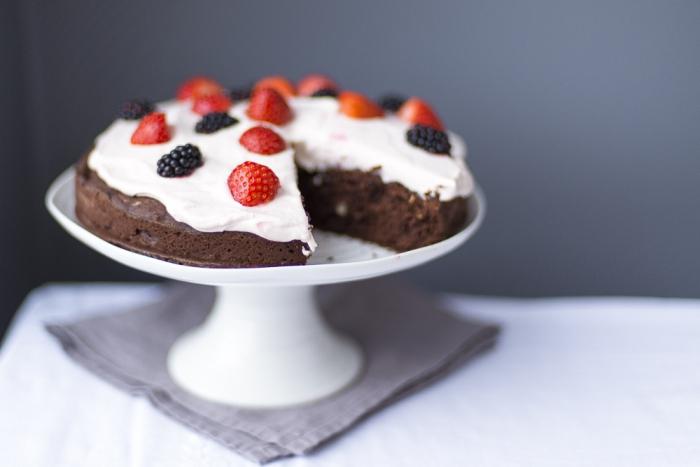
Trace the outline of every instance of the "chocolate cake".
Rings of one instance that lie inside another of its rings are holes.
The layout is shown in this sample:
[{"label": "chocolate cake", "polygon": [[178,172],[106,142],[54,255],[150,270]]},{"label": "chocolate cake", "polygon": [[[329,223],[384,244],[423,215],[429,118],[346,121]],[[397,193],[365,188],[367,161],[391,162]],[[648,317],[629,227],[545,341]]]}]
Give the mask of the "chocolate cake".
[{"label": "chocolate cake", "polygon": [[251,98],[235,103],[218,83],[202,77],[187,81],[177,93],[177,100],[153,104],[144,100],[126,102],[120,118],[98,137],[94,147],[76,166],[76,216],[87,229],[115,245],[146,255],[186,265],[205,267],[255,267],[305,264],[316,246],[311,227],[345,234],[403,252],[443,240],[463,228],[467,218],[467,200],[473,190],[473,180],[465,164],[466,147],[457,135],[445,131],[434,110],[416,97],[401,103],[397,96],[383,100],[386,110],[358,93],[343,91],[329,78],[313,74],[295,86],[280,76],[262,79],[253,89]]},{"label": "chocolate cake", "polygon": [[87,156],[77,163],[75,180],[76,196],[76,216],[86,228],[107,241],[132,251],[186,265],[205,267],[248,267],[294,265],[305,264],[307,258],[303,252],[304,244],[298,240],[286,242],[272,242],[252,233],[231,231],[217,232],[201,232],[173,219],[168,213],[164,205],[155,199],[142,196],[128,196],[108,186],[87,165]]}]

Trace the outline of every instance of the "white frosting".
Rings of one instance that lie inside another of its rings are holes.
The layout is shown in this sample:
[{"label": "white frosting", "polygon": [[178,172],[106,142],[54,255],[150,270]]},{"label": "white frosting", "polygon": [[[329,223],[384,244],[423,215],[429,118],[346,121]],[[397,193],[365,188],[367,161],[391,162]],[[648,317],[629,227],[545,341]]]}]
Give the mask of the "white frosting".
[{"label": "white frosting", "polygon": [[457,135],[450,133],[449,138],[452,145],[451,157],[437,156],[406,142],[406,132],[411,125],[390,114],[382,118],[360,119],[350,118],[341,113],[337,99],[303,98],[291,99],[291,105],[296,117],[278,131],[290,140],[297,142],[296,162],[309,171],[332,168],[370,170],[380,166],[378,173],[384,182],[398,182],[422,196],[429,192],[439,195],[443,201],[470,194],[473,189],[473,179],[465,166],[466,146]]},{"label": "white frosting", "polygon": [[[409,125],[393,116],[363,120],[350,118],[340,113],[336,99],[322,98],[294,98],[289,101],[295,115],[293,121],[282,127],[271,126],[291,144],[284,152],[268,156],[251,153],[238,143],[239,136],[248,128],[262,123],[249,119],[245,114],[247,102],[236,104],[229,113],[241,122],[211,134],[199,134],[194,131],[196,123],[201,117],[190,110],[191,103],[170,101],[158,105],[158,109],[166,113],[166,119],[171,128],[172,139],[164,144],[136,145],[130,143],[131,136],[139,123],[135,121],[117,120],[96,139],[95,147],[89,157],[88,164],[108,185],[128,195],[148,196],[160,201],[174,219],[203,232],[240,231],[253,233],[269,240],[282,242],[300,240],[309,246],[308,254],[316,247],[297,185],[295,162],[308,171],[332,168],[370,170],[380,167],[377,172],[384,182],[398,182],[421,195],[429,193],[438,194],[442,201],[471,194],[474,182],[465,164],[466,146],[457,135],[450,133],[449,138],[452,145],[452,157],[435,156],[406,142],[405,133]],[[234,167],[247,160],[266,165],[275,172],[280,181],[280,189],[273,201],[253,207],[242,206],[233,199],[227,185],[227,178]],[[158,176],[155,169],[158,158],[176,146],[188,143],[199,146],[205,164],[188,177],[166,178]]]}]

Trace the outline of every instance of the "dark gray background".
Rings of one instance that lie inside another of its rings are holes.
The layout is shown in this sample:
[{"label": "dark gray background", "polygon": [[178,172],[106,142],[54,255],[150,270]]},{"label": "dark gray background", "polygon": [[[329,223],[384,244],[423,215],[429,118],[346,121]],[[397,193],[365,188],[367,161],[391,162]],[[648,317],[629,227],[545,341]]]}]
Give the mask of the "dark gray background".
[{"label": "dark gray background", "polygon": [[283,73],[296,80],[307,72],[327,72],[346,86],[375,96],[389,90],[422,96],[437,107],[450,128],[463,135],[470,145],[472,166],[490,201],[487,222],[478,236],[455,254],[405,275],[430,288],[484,294],[524,295],[615,294],[700,296],[698,269],[700,265],[700,1],[480,1],[328,2],[322,1],[116,2],[73,1],[69,2],[3,1],[0,5],[0,50],[2,54],[0,124],[3,163],[0,167],[0,204],[5,221],[1,234],[0,329],[28,289],[46,281],[125,280],[148,278],[95,254],[60,230],[45,211],[41,200],[50,181],[85,151],[96,134],[110,122],[123,99],[138,96],[168,98],[184,78],[196,73],[209,74],[228,85],[246,83],[266,74]]}]

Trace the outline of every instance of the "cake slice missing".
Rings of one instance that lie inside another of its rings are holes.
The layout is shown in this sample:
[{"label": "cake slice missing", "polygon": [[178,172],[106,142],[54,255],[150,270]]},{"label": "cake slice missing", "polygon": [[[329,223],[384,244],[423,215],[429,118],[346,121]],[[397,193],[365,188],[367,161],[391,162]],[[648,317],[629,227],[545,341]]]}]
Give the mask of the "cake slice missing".
[{"label": "cake slice missing", "polygon": [[412,100],[404,104],[395,116],[357,93],[338,93],[336,89],[312,89],[300,83],[299,90],[312,95],[283,97],[293,86],[278,87],[279,77],[254,90],[252,99],[234,103],[210,82],[197,96],[197,80],[188,81],[177,94],[180,99],[152,105],[138,100],[126,105],[129,111],[97,138],[94,149],[78,163],[76,181],[76,214],[85,227],[106,240],[133,251],[182,264],[206,267],[254,267],[304,264],[316,246],[311,225],[404,251],[444,240],[462,228],[467,218],[467,198],[472,195],[473,181],[464,161],[466,148],[458,136],[444,132],[438,118],[423,101]]}]

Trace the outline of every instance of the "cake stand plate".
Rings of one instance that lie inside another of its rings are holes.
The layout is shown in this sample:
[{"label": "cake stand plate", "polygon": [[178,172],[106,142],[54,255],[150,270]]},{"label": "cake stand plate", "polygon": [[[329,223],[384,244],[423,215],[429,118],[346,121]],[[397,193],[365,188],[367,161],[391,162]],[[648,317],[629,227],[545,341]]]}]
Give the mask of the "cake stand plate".
[{"label": "cake stand plate", "polygon": [[75,215],[74,170],[70,167],[54,181],[46,194],[46,206],[58,223],[73,236],[93,249],[124,265],[159,276],[185,282],[215,286],[217,293],[213,309],[204,323],[178,339],[169,352],[168,366],[172,379],[190,393],[211,401],[247,407],[283,407],[309,402],[333,394],[350,384],[362,371],[362,352],[355,342],[331,329],[322,317],[315,299],[314,286],[359,280],[388,274],[414,267],[445,255],[461,245],[477,231],[485,215],[485,200],[480,189],[470,200],[471,217],[464,228],[453,236],[436,244],[401,253],[344,236],[315,230],[314,234],[319,246],[307,265],[257,268],[205,268],[180,265],[129,251],[103,240],[82,227]]}]

